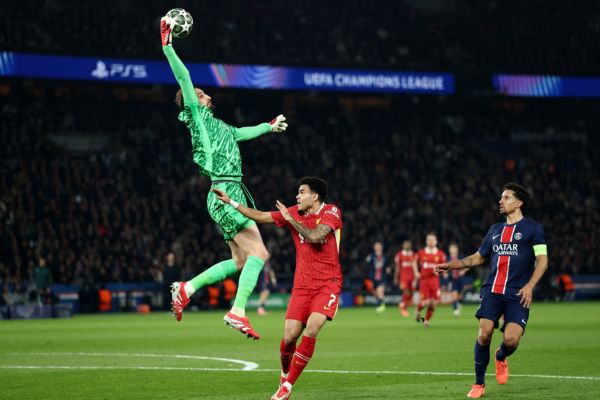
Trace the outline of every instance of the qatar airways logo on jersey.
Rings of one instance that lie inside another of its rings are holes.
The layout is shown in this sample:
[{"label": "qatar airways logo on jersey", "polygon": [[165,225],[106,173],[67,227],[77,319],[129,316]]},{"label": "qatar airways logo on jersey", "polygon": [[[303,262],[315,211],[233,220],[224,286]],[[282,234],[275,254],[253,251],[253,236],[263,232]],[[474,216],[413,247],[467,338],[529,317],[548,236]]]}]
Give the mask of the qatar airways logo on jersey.
[{"label": "qatar airways logo on jersey", "polygon": [[499,255],[505,255],[514,256],[518,255],[518,244],[510,243],[501,243],[503,244],[499,244],[493,245],[493,251],[497,253]]}]

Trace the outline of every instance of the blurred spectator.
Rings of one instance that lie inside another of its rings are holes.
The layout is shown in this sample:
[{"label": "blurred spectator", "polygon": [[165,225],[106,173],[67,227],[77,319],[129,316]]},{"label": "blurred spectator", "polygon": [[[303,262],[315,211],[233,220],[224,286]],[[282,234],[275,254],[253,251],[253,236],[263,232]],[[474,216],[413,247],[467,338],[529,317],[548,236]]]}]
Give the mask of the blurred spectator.
[{"label": "blurred spectator", "polygon": [[[483,71],[502,71],[576,74],[597,73],[598,53],[593,45],[600,40],[600,4],[594,1],[579,2],[573,7],[536,0],[520,2],[462,0],[458,1],[392,1],[376,0],[370,4],[358,0],[302,1],[282,0],[276,1],[222,0],[185,2],[181,5],[193,14],[195,23],[191,36],[176,43],[183,59],[210,62],[369,67],[410,70],[462,70],[470,80]],[[0,10],[4,23],[0,27],[0,46],[4,49],[32,52],[79,54],[95,57],[144,58],[161,58],[158,42],[158,21],[173,5],[172,1],[158,0],[142,3],[130,0],[108,2],[101,6],[96,3],[71,0],[52,1],[22,0],[7,0]]]},{"label": "blurred spectator", "polygon": [[575,287],[573,282],[571,276],[566,269],[563,269],[556,279],[557,280],[558,296],[560,300],[565,301],[573,301],[575,294]]},{"label": "blurred spectator", "polygon": [[170,309],[171,305],[171,298],[170,285],[174,282],[179,282],[181,279],[181,272],[179,266],[175,262],[175,255],[173,252],[169,252],[165,258],[166,261],[162,273],[162,280],[164,289],[163,292],[164,297],[163,302],[164,309]]},{"label": "blurred spectator", "polygon": [[39,256],[38,263],[33,272],[33,279],[35,284],[37,299],[38,304],[52,304],[52,293],[51,289],[52,283],[52,278],[49,269],[47,268],[46,261],[43,257]]},{"label": "blurred spectator", "polygon": [[99,290],[98,291],[98,297],[99,301],[98,306],[98,310],[101,312],[108,312],[112,310],[112,294],[105,286],[101,286]]},{"label": "blurred spectator", "polygon": [[[496,189],[509,181],[520,181],[536,196],[527,214],[543,223],[549,239],[550,269],[571,266],[574,274],[598,272],[600,225],[598,198],[600,191],[600,149],[595,134],[600,120],[596,110],[581,104],[575,108],[558,102],[529,108],[527,113],[496,110],[458,100],[440,105],[436,98],[376,97],[376,106],[356,97],[325,96],[226,91],[213,94],[219,117],[232,124],[258,123],[276,107],[289,108],[293,134],[266,136],[255,142],[242,143],[247,181],[259,208],[270,209],[277,198],[292,205],[298,179],[307,174],[326,177],[346,220],[339,253],[348,286],[365,276],[364,256],[374,238],[384,237],[392,246],[407,238],[420,247],[427,231],[437,231],[442,247],[455,240],[467,254],[477,249],[481,241],[481,229],[500,219],[493,210],[500,196]],[[0,201],[6,206],[4,222],[0,222],[0,277],[18,297],[25,292],[23,280],[39,254],[44,254],[53,282],[68,284],[123,282],[171,282],[164,274],[163,258],[173,248],[182,279],[190,278],[216,262],[228,249],[204,208],[209,182],[199,175],[190,153],[189,135],[177,120],[170,98],[154,88],[152,100],[118,101],[111,86],[91,87],[86,85],[37,83],[30,89],[14,84],[10,97],[0,97],[0,108],[6,110],[0,122]],[[286,236],[268,226],[260,229],[272,255],[271,263],[282,285],[294,272],[294,258]],[[58,140],[62,112],[68,109],[75,115],[73,137],[106,138],[108,145],[101,149],[73,149]],[[242,105],[247,115],[239,116],[234,105]],[[72,93],[70,97],[57,96],[59,89]],[[514,160],[514,165],[507,170],[505,160]]]},{"label": "blurred spectator", "polygon": [[79,310],[78,311],[82,313],[94,313],[99,311],[99,291],[94,285],[89,282],[84,282],[80,287],[78,295]]}]

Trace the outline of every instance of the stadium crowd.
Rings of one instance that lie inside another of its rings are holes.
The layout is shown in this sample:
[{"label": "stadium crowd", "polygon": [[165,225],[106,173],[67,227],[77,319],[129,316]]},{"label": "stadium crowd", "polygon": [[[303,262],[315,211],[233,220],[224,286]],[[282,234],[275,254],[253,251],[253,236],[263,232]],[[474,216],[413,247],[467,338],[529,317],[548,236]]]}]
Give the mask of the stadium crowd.
[{"label": "stadium crowd", "polygon": [[[402,240],[409,237],[416,245],[422,245],[427,231],[436,231],[443,247],[456,240],[465,255],[476,250],[488,226],[499,219],[497,203],[503,183],[516,180],[530,188],[536,198],[528,215],[542,221],[550,242],[551,272],[567,269],[573,273],[598,273],[600,218],[597,195],[600,191],[598,147],[589,132],[597,128],[595,115],[575,123],[561,115],[522,118],[497,112],[453,112],[451,107],[423,106],[407,98],[375,98],[373,104],[351,97],[339,100],[336,96],[293,97],[251,92],[216,92],[214,96],[218,116],[239,127],[265,121],[288,106],[289,133],[272,135],[241,144],[246,182],[261,210],[273,209],[277,198],[293,206],[298,179],[305,175],[320,175],[330,182],[330,199],[343,209],[345,225],[342,235],[341,260],[349,286],[365,275],[364,258],[375,240],[382,240],[390,252],[397,250]],[[183,278],[189,278],[228,255],[228,249],[204,208],[209,184],[191,161],[189,134],[176,118],[177,110],[170,101],[116,100],[108,87],[88,87],[95,95],[55,96],[59,89],[51,84],[44,94],[25,86],[14,86],[12,96],[2,98],[2,119],[0,123],[0,286],[9,293],[31,284],[39,256],[44,256],[54,283],[95,284],[148,281],[161,282],[166,254],[173,250]],[[264,226],[263,235],[272,255],[272,265],[283,283],[293,272],[294,260],[293,247],[284,231]],[[62,138],[69,136],[106,139],[106,145],[100,150],[66,149]]]},{"label": "stadium crowd", "polygon": [[[176,6],[186,8],[196,18],[192,38],[179,42],[180,54],[186,60],[257,64],[359,67],[410,70],[451,70],[462,73],[469,79],[481,72],[513,72],[577,74],[597,74],[598,54],[594,45],[600,38],[600,7],[597,1],[580,2],[576,7],[567,7],[538,0],[524,2],[480,1],[378,1],[367,3],[356,0],[332,1],[269,1],[231,0],[215,2],[179,1]],[[134,0],[109,2],[100,8],[96,3],[71,0],[24,0],[4,2],[0,8],[0,15],[4,22],[0,27],[0,48],[7,50],[125,58],[161,58],[157,36],[158,18],[173,6],[173,2],[162,0],[142,4]]]}]

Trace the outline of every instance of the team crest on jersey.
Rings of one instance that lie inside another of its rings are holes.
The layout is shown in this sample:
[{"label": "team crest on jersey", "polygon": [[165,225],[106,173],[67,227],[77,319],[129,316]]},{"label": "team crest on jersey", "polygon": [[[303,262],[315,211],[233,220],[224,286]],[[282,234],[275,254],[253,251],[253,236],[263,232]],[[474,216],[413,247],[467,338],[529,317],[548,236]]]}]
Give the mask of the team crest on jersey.
[{"label": "team crest on jersey", "polygon": [[516,232],[518,233],[515,233],[514,238],[516,240],[520,240],[522,238],[522,234],[520,232]]}]

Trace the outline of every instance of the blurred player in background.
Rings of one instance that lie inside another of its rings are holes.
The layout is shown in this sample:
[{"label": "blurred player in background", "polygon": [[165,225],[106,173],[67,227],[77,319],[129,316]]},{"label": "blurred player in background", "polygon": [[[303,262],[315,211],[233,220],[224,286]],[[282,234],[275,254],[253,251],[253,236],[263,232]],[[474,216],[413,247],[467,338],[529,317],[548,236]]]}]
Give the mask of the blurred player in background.
[{"label": "blurred player in background", "polygon": [[[458,269],[450,271],[448,278],[449,278],[449,291],[451,292],[452,298],[453,315],[456,317],[460,316],[463,286],[463,278],[466,272],[466,269]],[[449,250],[448,261],[449,262],[455,261],[459,259],[459,251],[458,246],[455,242],[451,242],[448,249]]]},{"label": "blurred player in background", "polygon": [[[279,227],[287,227],[292,235],[296,251],[296,266],[291,298],[287,309],[283,339],[280,344],[280,357],[282,366],[279,390],[272,396],[272,400],[284,400],[290,397],[292,387],[310,360],[314,352],[317,335],[327,321],[333,319],[337,312],[339,297],[342,287],[342,274],[339,259],[339,248],[342,225],[341,211],[333,204],[326,204],[327,184],[324,180],[314,177],[305,177],[300,180],[298,193],[296,197],[297,205],[289,208],[277,200],[276,205],[279,211],[265,212],[250,208],[232,200],[221,189],[212,189],[221,201],[230,205],[248,218],[260,223],[274,223]],[[297,339],[304,333],[300,344],[296,349]]]},{"label": "blurred player in background", "polygon": [[[446,261],[446,255],[442,250],[437,248],[437,238],[435,233],[431,232],[426,235],[426,247],[419,250],[417,257],[417,261],[419,268],[420,279],[419,288],[420,299],[415,316],[416,322],[422,322],[424,327],[429,327],[431,319],[435,310],[435,307],[440,298],[440,279],[434,269],[436,265]],[[422,319],[421,312],[427,306],[426,317]]]},{"label": "blurred player in background", "polygon": [[259,296],[257,312],[260,315],[266,315],[265,304],[271,293],[273,289],[277,286],[277,282],[275,273],[271,266],[270,261],[267,261],[265,264],[262,272],[258,282],[257,288],[259,292]]},{"label": "blurred player in background", "polygon": [[384,312],[386,308],[384,296],[385,296],[386,276],[388,272],[387,259],[383,252],[383,244],[379,241],[374,243],[372,252],[366,257],[366,261],[369,267],[370,278],[373,282],[374,292],[377,304],[375,311],[379,314]]},{"label": "blurred player in background", "polygon": [[485,391],[485,375],[490,356],[489,348],[494,331],[499,325],[499,317],[504,315],[504,322],[502,327],[503,341],[495,353],[496,365],[496,379],[499,384],[506,384],[509,374],[506,358],[515,352],[526,327],[534,288],[548,268],[547,241],[541,224],[523,216],[523,212],[527,207],[531,196],[523,186],[515,183],[505,184],[499,203],[500,214],[506,218],[505,222],[492,225],[477,252],[461,260],[454,261],[436,266],[436,271],[440,273],[463,268],[470,268],[484,264],[489,260],[492,269],[481,290],[481,304],[476,313],[479,323],[479,331],[474,350],[476,382],[468,393],[468,398],[481,398]]},{"label": "blurred player in background", "polygon": [[[253,204],[252,198],[248,190],[242,182],[242,160],[237,142],[253,139],[270,132],[283,132],[288,127],[282,114],[270,122],[251,127],[235,128],[214,117],[211,97],[202,90],[193,86],[188,70],[178,57],[172,46],[172,28],[170,19],[164,16],[161,20],[161,31],[162,49],[181,89],[176,94],[175,102],[181,110],[178,117],[188,128],[191,134],[193,161],[199,165],[201,174],[212,180],[212,187],[226,190],[234,199],[243,204]],[[226,242],[230,247],[232,258],[221,262],[212,266],[188,282],[175,282],[172,286],[172,309],[179,322],[191,295],[202,287],[221,281],[241,270],[238,289],[232,308],[224,317],[225,324],[256,340],[260,337],[245,316],[245,309],[248,298],[253,291],[260,273],[269,255],[255,222],[236,212],[232,208],[221,203],[213,192],[209,191],[207,199],[208,212],[213,220],[220,226]]]},{"label": "blurred player in background", "polygon": [[402,291],[402,300],[399,305],[401,314],[405,317],[409,316],[408,308],[412,303],[413,294],[416,287],[416,282],[419,278],[419,274],[417,266],[417,255],[413,252],[411,243],[409,240],[405,240],[402,245],[402,249],[395,255],[395,270],[394,275],[395,283],[399,286]]}]

